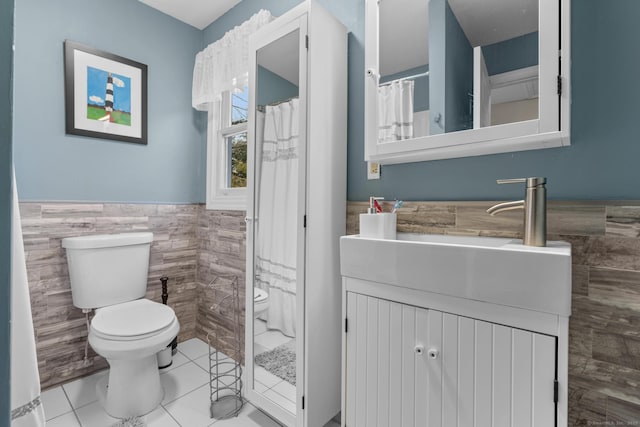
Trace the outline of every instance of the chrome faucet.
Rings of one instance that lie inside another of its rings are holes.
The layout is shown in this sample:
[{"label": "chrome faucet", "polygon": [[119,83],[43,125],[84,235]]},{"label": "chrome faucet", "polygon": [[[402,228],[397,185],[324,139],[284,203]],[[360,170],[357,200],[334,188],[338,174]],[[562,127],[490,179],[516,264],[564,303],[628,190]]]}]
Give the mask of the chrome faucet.
[{"label": "chrome faucet", "polygon": [[498,184],[521,183],[526,183],[526,192],[524,200],[513,201],[500,203],[486,210],[492,216],[501,212],[518,209],[524,209],[524,245],[541,247],[546,246],[546,178],[542,177],[531,177],[529,178],[507,179],[496,180]]}]

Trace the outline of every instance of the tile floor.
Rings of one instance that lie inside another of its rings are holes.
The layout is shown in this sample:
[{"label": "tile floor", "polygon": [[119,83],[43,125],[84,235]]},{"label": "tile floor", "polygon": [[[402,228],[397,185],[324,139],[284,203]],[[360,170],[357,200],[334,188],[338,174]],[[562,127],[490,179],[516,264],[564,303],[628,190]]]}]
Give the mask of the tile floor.
[{"label": "tile floor", "polygon": [[[287,409],[291,412],[295,412],[296,404],[296,390],[295,386],[271,373],[260,366],[256,366],[255,371],[254,378],[256,382],[256,389],[262,392],[265,396]],[[256,319],[254,323],[255,346],[254,351],[255,355],[271,350],[294,339],[286,336],[277,330],[267,330],[265,321]]]},{"label": "tile floor", "polygon": [[[172,366],[162,371],[161,379],[165,392],[165,396],[159,407],[145,418],[146,425],[150,427],[201,427],[214,425],[218,427],[280,427],[278,423],[249,403],[245,405],[238,417],[225,420],[213,420],[209,418],[208,347],[206,343],[198,339],[192,339],[179,344],[178,353],[174,356]],[[119,420],[106,414],[98,402],[95,389],[96,382],[107,374],[106,370],[43,392],[42,397],[48,427],[108,427],[119,424]],[[267,376],[262,378],[265,393],[285,400],[290,391],[285,386],[280,385],[283,381],[276,377],[277,381]],[[332,421],[324,427],[336,427],[340,425]]]}]

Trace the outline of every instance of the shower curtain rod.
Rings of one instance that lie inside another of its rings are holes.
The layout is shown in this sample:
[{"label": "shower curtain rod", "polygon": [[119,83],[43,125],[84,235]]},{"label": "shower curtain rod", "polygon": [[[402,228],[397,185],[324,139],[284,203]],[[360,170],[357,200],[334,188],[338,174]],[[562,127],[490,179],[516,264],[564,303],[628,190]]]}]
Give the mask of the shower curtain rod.
[{"label": "shower curtain rod", "polygon": [[264,112],[266,106],[276,106],[281,104],[286,103],[294,99],[297,99],[298,97],[299,96],[294,96],[281,101],[278,101],[270,104],[262,105],[258,105],[257,108],[258,111]]},{"label": "shower curtain rod", "polygon": [[421,77],[430,75],[429,74],[429,70],[425,72],[400,78],[392,80],[391,81],[380,84],[378,85],[380,86],[384,86],[389,85],[395,82],[407,80],[412,80]]}]

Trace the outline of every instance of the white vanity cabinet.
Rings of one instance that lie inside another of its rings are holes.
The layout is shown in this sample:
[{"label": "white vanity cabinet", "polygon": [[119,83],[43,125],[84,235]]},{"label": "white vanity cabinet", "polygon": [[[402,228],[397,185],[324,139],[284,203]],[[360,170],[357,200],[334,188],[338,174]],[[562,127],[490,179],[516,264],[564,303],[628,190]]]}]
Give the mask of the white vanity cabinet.
[{"label": "white vanity cabinet", "polygon": [[556,404],[554,396],[556,387],[556,337],[431,309],[423,308],[353,292],[346,292],[346,320],[345,407],[343,418],[347,427],[420,426],[476,426],[481,427],[532,426],[547,427],[556,425]]},{"label": "white vanity cabinet", "polygon": [[568,424],[568,327],[571,310],[571,247],[567,242],[547,241],[547,247],[524,246],[522,240],[505,238],[397,233],[396,240],[374,239],[358,236],[342,236],[340,243],[343,312],[342,405],[343,426],[390,427],[463,427],[562,427]]}]

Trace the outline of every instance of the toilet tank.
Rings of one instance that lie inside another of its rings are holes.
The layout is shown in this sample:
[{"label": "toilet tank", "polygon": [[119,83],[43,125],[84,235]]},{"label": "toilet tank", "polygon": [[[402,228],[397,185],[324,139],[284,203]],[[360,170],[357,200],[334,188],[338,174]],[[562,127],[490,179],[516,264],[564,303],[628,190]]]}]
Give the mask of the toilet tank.
[{"label": "toilet tank", "polygon": [[148,231],[138,233],[128,233],[71,237],[62,239],[62,247],[66,249],[73,303],[76,307],[86,309],[97,308],[134,300],[144,297],[146,293],[150,247],[154,235]]}]

